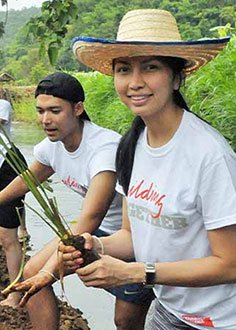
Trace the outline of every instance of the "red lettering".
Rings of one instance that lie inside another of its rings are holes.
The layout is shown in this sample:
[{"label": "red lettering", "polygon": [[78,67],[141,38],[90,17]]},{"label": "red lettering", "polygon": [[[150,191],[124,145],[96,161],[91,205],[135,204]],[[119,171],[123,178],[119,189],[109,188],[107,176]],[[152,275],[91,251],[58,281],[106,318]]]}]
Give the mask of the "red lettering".
[{"label": "red lettering", "polygon": [[134,193],[136,195],[133,197],[138,198],[136,192],[137,194],[144,181],[143,179],[137,186],[137,187],[134,186],[130,188],[129,193],[128,191],[128,195],[131,197]]},{"label": "red lettering", "polygon": [[66,186],[71,187],[76,187],[76,188],[80,187],[78,183],[74,180],[73,181],[69,175],[68,178],[66,180],[62,180],[62,181]]},{"label": "red lettering", "polygon": [[162,195],[155,204],[156,205],[160,206],[159,207],[159,210],[156,214],[152,213],[151,212],[151,216],[155,219],[158,219],[160,217],[163,206],[163,203],[160,201],[167,195]]},{"label": "red lettering", "polygon": [[163,204],[162,200],[164,199],[166,195],[162,195],[158,192],[154,190],[153,186],[155,185],[152,182],[150,185],[147,189],[145,188],[143,189],[144,180],[140,180],[142,181],[135,186],[134,185],[129,189],[128,196],[131,197],[133,196],[135,199],[139,199],[139,198],[143,200],[150,201],[154,203],[154,205],[158,206],[158,211],[155,215],[155,213],[151,213],[151,216],[156,219],[158,219],[160,217],[163,206]]},{"label": "red lettering", "polygon": [[193,324],[195,324],[208,327],[213,327],[214,329],[214,325],[210,317],[205,317],[190,315],[182,315],[182,319]]}]

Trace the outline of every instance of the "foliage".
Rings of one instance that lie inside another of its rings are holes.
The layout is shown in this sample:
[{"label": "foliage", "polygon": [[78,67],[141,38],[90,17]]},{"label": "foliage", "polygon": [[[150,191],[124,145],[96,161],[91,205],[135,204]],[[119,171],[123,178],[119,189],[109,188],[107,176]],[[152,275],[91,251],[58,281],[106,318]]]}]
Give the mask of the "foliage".
[{"label": "foliage", "polygon": [[[5,23],[4,21],[0,21],[0,37],[1,37],[3,36],[6,23],[7,19],[7,13],[6,11],[5,18]],[[1,0],[1,5],[3,6],[7,6],[7,0]]]},{"label": "foliage", "polygon": [[71,19],[77,19],[77,8],[73,0],[63,0],[61,1],[53,0],[51,1],[45,1],[42,6],[41,11],[41,16],[33,17],[27,24],[28,28],[28,32],[33,34],[35,38],[39,40],[40,44],[39,52],[43,57],[46,49],[48,54],[49,58],[51,64],[54,65],[58,56],[59,48],[61,47],[63,38],[64,38],[67,32],[67,26],[70,22]]},{"label": "foliage", "polygon": [[[235,23],[235,15],[236,5],[234,0],[210,0],[206,2],[205,0],[192,1],[188,0],[130,0],[129,2],[122,0],[78,0],[65,0],[61,1],[53,0],[43,2],[40,15],[38,8],[31,8],[18,11],[10,10],[8,14],[8,21],[6,27],[6,36],[0,41],[5,43],[6,47],[4,48],[0,62],[0,70],[5,71],[11,66],[12,60],[19,61],[22,55],[31,56],[30,49],[33,48],[38,50],[41,56],[38,62],[45,66],[48,71],[53,70],[49,63],[46,64],[47,50],[50,57],[51,63],[55,64],[55,69],[70,70],[83,70],[87,69],[77,62],[72,54],[71,45],[71,41],[74,36],[88,35],[96,37],[115,38],[118,24],[125,12],[131,9],[144,8],[157,8],[169,10],[174,14],[179,24],[181,33],[184,39],[196,39],[204,37],[216,37],[218,32],[212,28],[229,24],[234,29]],[[26,80],[30,81],[30,75],[25,75],[21,72],[16,72],[17,80],[21,79],[23,84]],[[24,18],[23,22],[29,21],[27,25],[18,33],[15,32],[23,25],[22,20]],[[6,12],[0,12],[0,21],[5,19]],[[21,64],[18,66],[14,65],[17,71],[20,70]],[[8,39],[10,31],[12,40]]]},{"label": "foliage", "polygon": [[[231,34],[233,38],[224,52],[194,75],[188,79],[184,92],[193,110],[212,124],[231,140],[234,148],[236,148],[236,126],[235,103],[234,99],[236,94],[235,71],[235,12],[236,6],[234,0],[200,0],[195,2],[188,0],[132,0],[128,2],[123,0],[109,0],[105,2],[101,0],[69,0],[57,1],[44,1],[41,14],[31,20],[26,27],[22,28],[15,36],[9,46],[1,50],[0,69],[5,70],[16,77],[18,84],[34,84],[52,69],[46,55],[39,60],[37,56],[39,49],[46,51],[48,45],[52,42],[52,47],[59,45],[60,49],[55,68],[59,70],[66,70],[77,76],[81,80],[86,92],[86,109],[92,120],[101,125],[123,133],[130,124],[133,115],[121,104],[114,91],[112,78],[96,73],[88,73],[76,72],[89,70],[76,62],[71,49],[71,41],[73,37],[80,35],[99,37],[114,38],[120,19],[127,10],[141,8],[159,8],[171,11],[175,16],[180,27],[181,33],[184,39],[196,39],[204,37],[216,37]],[[16,112],[15,117],[20,119],[30,116],[31,120],[35,120],[34,99],[28,98],[15,103]],[[9,24],[11,15],[18,13],[20,11],[9,11]],[[32,34],[37,35],[37,42],[32,38]],[[0,20],[4,18],[5,12],[2,17],[0,11]]]},{"label": "foliage", "polygon": [[236,114],[235,110],[236,80],[235,67],[236,69],[236,36],[233,36],[229,44],[224,50],[215,60],[210,62],[204,67],[187,80],[187,87],[185,91],[186,96],[191,106],[192,111],[198,114],[216,128],[226,137],[231,141],[232,146],[236,151]]},{"label": "foliage", "polygon": [[[33,7],[27,8],[22,9],[24,10],[16,10],[10,9],[12,10],[7,11],[6,7],[4,6],[0,12],[0,22],[1,20],[4,28],[4,34],[0,40],[0,44],[6,47],[13,41],[18,33],[18,30],[22,28],[30,19],[32,17],[40,13],[40,8]],[[24,31],[22,35],[27,33],[25,33]]]},{"label": "foliage", "polygon": [[[230,139],[233,147],[236,151],[236,116],[235,111],[236,77],[235,73],[236,61],[236,37],[234,36],[225,49],[219,56],[186,80],[186,85],[183,89],[186,98],[193,112],[196,113],[209,122],[223,134]],[[112,77],[106,76],[96,72],[90,72],[86,73],[73,71],[68,73],[70,73],[79,79],[84,87],[86,96],[85,105],[86,110],[92,120],[99,125],[112,129],[122,134],[126,131],[132,121],[133,115],[120,101],[115,92]],[[31,90],[31,94],[26,94],[26,98],[17,102],[18,98],[14,98],[15,120],[23,120],[36,121],[37,117],[35,109],[35,102],[33,98],[33,93]]]},{"label": "foliage", "polygon": [[[40,77],[40,71],[42,75],[49,71],[51,68],[47,55],[39,60],[38,55],[38,46],[32,38],[27,35],[27,30],[24,24],[32,16],[39,12],[39,8],[34,8],[25,9],[21,11],[9,10],[9,16],[8,23],[6,27],[6,32],[4,36],[0,41],[2,45],[1,49],[0,66],[0,71],[7,72],[10,74],[17,80],[17,84],[25,85],[29,85],[37,81],[37,76]],[[39,69],[39,73],[37,75],[35,71]],[[0,20],[2,16],[0,11]]]}]

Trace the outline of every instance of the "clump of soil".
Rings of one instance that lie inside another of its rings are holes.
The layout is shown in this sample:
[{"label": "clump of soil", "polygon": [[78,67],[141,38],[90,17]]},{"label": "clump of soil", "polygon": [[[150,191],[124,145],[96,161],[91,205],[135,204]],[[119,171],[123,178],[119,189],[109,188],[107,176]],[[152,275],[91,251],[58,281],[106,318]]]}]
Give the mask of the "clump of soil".
[{"label": "clump of soil", "polygon": [[[29,318],[28,314],[25,308],[14,309],[10,307],[4,306],[0,306],[0,330],[14,330],[12,329],[21,330],[27,330],[32,329]],[[64,302],[58,300],[60,311],[60,330],[90,330],[87,320],[83,318],[82,313],[79,309],[76,309]],[[3,290],[9,283],[8,275],[6,265],[4,254],[0,246],[0,262],[1,266],[0,271],[0,290]],[[0,292],[0,300],[4,299],[3,298]]]}]

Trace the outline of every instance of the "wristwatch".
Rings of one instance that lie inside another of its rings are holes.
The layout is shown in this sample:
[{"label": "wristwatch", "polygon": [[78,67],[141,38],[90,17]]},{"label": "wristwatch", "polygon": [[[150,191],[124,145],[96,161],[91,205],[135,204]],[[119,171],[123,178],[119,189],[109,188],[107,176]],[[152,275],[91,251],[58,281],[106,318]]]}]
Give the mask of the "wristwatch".
[{"label": "wristwatch", "polygon": [[145,274],[146,272],[145,281],[144,280],[143,285],[147,288],[153,288],[155,286],[156,278],[156,274],[155,263],[145,263]]}]

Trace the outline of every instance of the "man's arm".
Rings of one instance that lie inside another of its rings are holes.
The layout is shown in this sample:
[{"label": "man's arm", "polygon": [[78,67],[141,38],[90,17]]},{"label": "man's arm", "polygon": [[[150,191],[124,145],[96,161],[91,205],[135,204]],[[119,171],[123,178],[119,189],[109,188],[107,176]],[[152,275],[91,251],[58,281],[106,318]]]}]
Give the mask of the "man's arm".
[{"label": "man's arm", "polygon": [[[82,208],[76,223],[71,226],[73,234],[81,234],[85,232],[91,233],[99,227],[104,217],[107,212],[112,201],[114,197],[116,180],[116,173],[109,171],[105,171],[98,174],[93,178],[83,203]],[[58,257],[57,250],[59,238],[55,238],[50,244],[54,244],[55,249],[54,252],[48,260],[44,265],[43,268],[51,272],[54,272],[58,270]],[[44,252],[44,248],[33,257],[35,259],[34,263],[41,266],[40,261]]]},{"label": "man's arm", "polygon": [[111,171],[105,171],[97,174],[91,181],[91,183],[85,198],[82,205],[82,209],[79,215],[79,220],[71,227],[73,234],[79,234],[87,232],[91,233],[99,227],[108,210],[111,203],[114,197],[115,192],[116,178],[116,174]]},{"label": "man's arm", "polygon": [[[81,234],[85,232],[91,233],[99,227],[104,217],[107,212],[112,201],[114,197],[116,180],[116,173],[109,171],[104,171],[106,172],[101,172],[95,176],[92,180],[84,201],[82,205],[82,209],[79,215],[77,222],[70,227],[74,235]],[[58,254],[56,250],[51,256],[43,267],[45,269],[51,272],[58,272]]]},{"label": "man's arm", "polygon": [[[29,189],[20,176],[17,176],[12,182],[1,191],[0,192],[0,204],[4,203],[9,202],[23,195],[29,191]],[[41,163],[37,161],[35,161],[29,168],[32,173],[37,177],[40,182],[44,181],[54,173],[53,169],[51,167],[44,165]]]},{"label": "man's arm", "polygon": [[[96,175],[92,180],[90,186],[83,203],[81,211],[76,224],[72,225],[72,232],[75,234],[81,234],[84,232],[92,232],[99,227],[114,197],[116,181],[116,174],[111,171],[104,171]],[[50,242],[51,246],[56,248],[43,266],[41,260],[44,249],[43,249],[36,255],[32,259],[38,272],[35,276],[15,286],[19,291],[26,291],[25,297],[20,304],[24,305],[31,295],[39,291],[44,286],[48,285],[54,281],[54,276],[59,277],[59,264],[57,247],[59,239],[57,238]],[[65,270],[64,275],[71,273],[69,270]],[[50,277],[50,273],[55,275],[51,276]],[[39,271],[43,269],[43,273]]]}]

